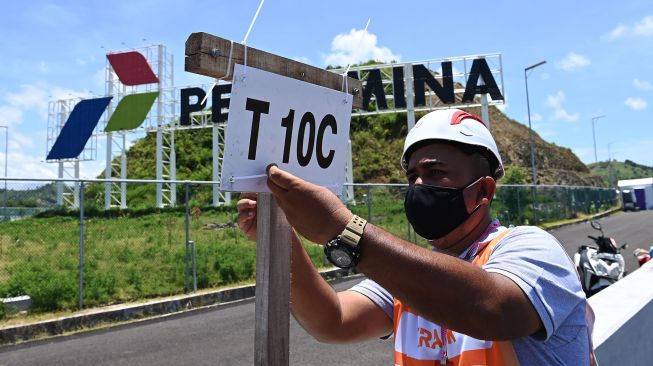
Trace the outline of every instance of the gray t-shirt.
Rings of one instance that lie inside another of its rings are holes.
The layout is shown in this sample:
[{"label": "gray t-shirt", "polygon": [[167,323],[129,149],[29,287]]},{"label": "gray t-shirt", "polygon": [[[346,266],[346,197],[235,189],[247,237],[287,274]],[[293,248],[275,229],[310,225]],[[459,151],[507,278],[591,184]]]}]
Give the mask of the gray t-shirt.
[{"label": "gray t-shirt", "polygon": [[[536,227],[523,226],[515,228],[500,240],[486,263],[482,266],[486,271],[502,274],[515,282],[529,298],[543,323],[545,332],[539,336],[531,336],[512,340],[512,345],[520,365],[589,365],[589,343],[586,319],[586,300],[573,265],[563,248],[554,236]],[[393,296],[374,281],[367,279],[350,289],[367,296],[393,319]],[[490,241],[507,228],[499,227],[489,233],[486,238],[481,238],[481,242],[486,243]],[[408,347],[399,343],[405,343],[406,336],[402,334],[403,341],[395,341],[395,351]],[[460,337],[469,339],[468,344],[478,341],[461,333]],[[479,347],[489,347],[492,342],[480,340],[487,345]],[[417,353],[414,358],[429,357]]]}]

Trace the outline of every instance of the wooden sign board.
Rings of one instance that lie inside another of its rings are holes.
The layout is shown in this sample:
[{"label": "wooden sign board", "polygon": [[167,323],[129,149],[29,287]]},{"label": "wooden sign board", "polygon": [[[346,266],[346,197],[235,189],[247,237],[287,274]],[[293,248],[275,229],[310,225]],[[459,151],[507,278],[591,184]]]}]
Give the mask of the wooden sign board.
[{"label": "wooden sign board", "polygon": [[[260,193],[257,210],[257,275],[256,300],[255,365],[287,366],[289,362],[289,322],[291,229],[282,211],[269,193]],[[186,55],[185,70],[190,72],[227,80],[232,80],[236,63],[328,88],[342,93],[344,83],[350,102],[351,108],[362,108],[361,81],[351,78],[345,79],[340,75],[292,60],[268,53],[204,33],[192,33],[186,43]],[[247,62],[245,62],[245,49],[247,53]]]},{"label": "wooden sign board", "polygon": [[[235,64],[245,64],[245,47],[241,44],[233,43],[229,40],[200,32],[191,34],[186,42],[185,53],[185,70],[189,72],[217,78],[225,77],[225,80],[232,80],[233,74],[233,68]],[[273,54],[262,51],[252,47],[247,47],[247,65],[259,69],[336,90],[342,90],[343,80],[342,75]],[[362,81],[347,76],[347,93],[353,95],[353,108],[362,108],[363,104],[362,89]]]}]

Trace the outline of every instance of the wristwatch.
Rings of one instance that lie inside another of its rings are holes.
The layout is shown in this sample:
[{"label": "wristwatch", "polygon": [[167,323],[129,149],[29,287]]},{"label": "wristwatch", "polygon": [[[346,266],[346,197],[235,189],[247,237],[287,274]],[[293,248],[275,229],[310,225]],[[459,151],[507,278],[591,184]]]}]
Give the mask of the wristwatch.
[{"label": "wristwatch", "polygon": [[340,268],[347,269],[355,267],[358,263],[360,259],[360,251],[359,242],[362,236],[367,221],[356,215],[354,215],[340,235],[326,243],[324,250],[325,256],[331,263]]}]

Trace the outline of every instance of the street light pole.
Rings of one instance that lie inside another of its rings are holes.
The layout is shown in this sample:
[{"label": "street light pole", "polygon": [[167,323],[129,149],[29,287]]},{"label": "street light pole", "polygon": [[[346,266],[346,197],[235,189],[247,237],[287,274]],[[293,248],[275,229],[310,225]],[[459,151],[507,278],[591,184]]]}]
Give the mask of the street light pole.
[{"label": "street light pole", "polygon": [[542,61],[530,66],[529,66],[524,69],[525,84],[526,88],[527,108],[528,115],[529,133],[529,140],[531,157],[532,173],[532,179],[533,184],[537,184],[537,170],[535,160],[534,143],[532,135],[531,119],[528,86],[528,76],[527,72],[533,69],[546,63],[546,61]]},{"label": "street light pole", "polygon": [[[614,187],[617,187],[618,185],[618,173],[617,171],[613,171],[613,175]],[[620,152],[612,152],[610,156],[610,161],[612,161],[614,160],[614,156]]]},{"label": "street light pole", "polygon": [[594,149],[595,159],[595,163],[598,162],[596,144],[595,133],[595,129],[594,125],[595,121],[601,118],[604,118],[605,116],[606,115],[602,115],[598,116],[592,117],[592,127],[593,139]]},{"label": "street light pole", "polygon": [[535,224],[537,223],[536,198],[535,186],[537,183],[537,169],[535,159],[534,143],[532,133],[531,121],[530,106],[528,87],[528,71],[533,69],[546,63],[546,61],[541,61],[537,63],[527,67],[524,70],[524,74],[526,90],[527,106],[528,119],[529,133],[529,140],[531,160],[532,172],[532,196],[533,206],[532,206]]},{"label": "street light pole", "polygon": [[4,173],[5,180],[4,183],[3,202],[4,212],[4,219],[7,220],[8,218],[7,211],[8,213],[7,202],[7,187],[8,167],[8,126],[0,126],[0,129],[4,128],[5,130],[5,151],[4,158],[5,156]]},{"label": "street light pole", "polygon": [[609,161],[608,159],[609,177],[609,185],[611,186],[613,185],[612,172],[612,156],[610,146],[617,141],[613,141],[609,143],[608,144],[608,155]]}]

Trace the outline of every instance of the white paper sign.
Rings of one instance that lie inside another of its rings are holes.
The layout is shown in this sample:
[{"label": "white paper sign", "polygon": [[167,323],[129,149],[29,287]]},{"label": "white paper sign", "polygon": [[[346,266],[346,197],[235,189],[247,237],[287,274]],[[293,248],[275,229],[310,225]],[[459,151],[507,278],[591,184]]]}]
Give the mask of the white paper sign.
[{"label": "white paper sign", "polygon": [[328,188],[339,194],[345,179],[345,164],[352,106],[352,95],[261,70],[236,64],[232,85],[220,189],[226,191],[269,192],[266,183],[265,167],[274,162],[281,168],[303,179]]}]

